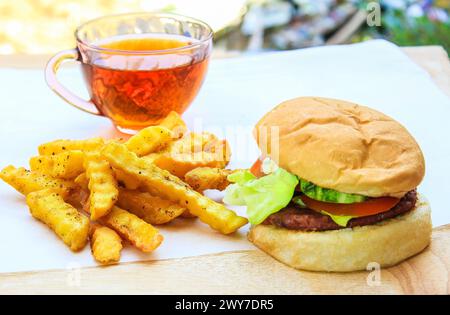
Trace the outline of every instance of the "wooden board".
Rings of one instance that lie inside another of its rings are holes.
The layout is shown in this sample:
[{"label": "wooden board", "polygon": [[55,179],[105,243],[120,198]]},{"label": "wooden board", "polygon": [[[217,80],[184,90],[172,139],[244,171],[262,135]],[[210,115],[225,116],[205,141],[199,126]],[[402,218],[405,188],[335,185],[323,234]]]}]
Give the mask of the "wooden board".
[{"label": "wooden board", "polygon": [[450,97],[450,64],[448,55],[446,51],[440,46],[424,46],[420,47],[405,47],[401,49],[416,63],[427,71],[435,83],[439,87]]},{"label": "wooden board", "polygon": [[[79,269],[0,274],[0,294],[36,293],[43,294],[111,294],[115,293],[136,294],[149,294],[153,293],[170,294],[356,294],[450,294],[450,224],[434,229],[432,245],[421,254],[408,260],[397,266],[380,271],[378,286],[376,274],[368,272],[333,274],[298,271],[287,267],[258,250],[234,252],[178,259],[120,264],[116,266],[83,268]],[[446,52],[440,47],[404,48],[405,53],[426,70],[441,89],[450,96],[450,67]],[[0,58],[0,66],[42,67],[48,57],[4,56]]]},{"label": "wooden board", "polygon": [[450,294],[450,224],[442,227],[434,229],[431,246],[422,253],[396,266],[382,270],[378,275],[374,272],[336,273],[325,273],[298,271],[288,267],[259,251],[241,251],[187,258],[135,263],[120,264],[116,266],[84,268],[79,270],[61,270],[41,272],[30,272],[15,274],[4,274],[0,276],[0,292],[4,294],[34,293],[67,294],[87,294],[91,293],[114,294],[122,293],[133,294],[318,294]]}]

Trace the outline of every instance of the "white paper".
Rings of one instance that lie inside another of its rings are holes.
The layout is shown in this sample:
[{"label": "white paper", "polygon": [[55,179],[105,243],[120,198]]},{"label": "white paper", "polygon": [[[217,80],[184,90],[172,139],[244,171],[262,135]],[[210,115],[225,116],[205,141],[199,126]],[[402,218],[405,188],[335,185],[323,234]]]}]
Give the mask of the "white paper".
[{"label": "white paper", "polygon": [[[320,96],[346,99],[375,108],[393,117],[406,126],[422,147],[426,160],[426,176],[419,189],[431,202],[434,225],[449,224],[448,197],[450,190],[450,122],[450,100],[432,82],[428,75],[405,56],[396,46],[384,41],[373,41],[355,45],[314,48],[288,52],[265,54],[225,60],[213,60],[203,88],[194,103],[184,116],[190,127],[196,129],[205,128],[227,137],[231,143],[233,155],[231,167],[247,167],[258,157],[258,151],[250,136],[251,127],[265,113],[281,101],[298,96]],[[108,120],[90,115],[73,108],[57,97],[46,85],[41,70],[1,69],[0,74],[0,140],[1,146],[0,167],[10,164],[26,166],[30,156],[35,155],[37,146],[41,143],[59,138],[81,139],[96,136],[114,137],[117,133]],[[0,272],[10,272],[96,265],[87,246],[81,253],[74,254],[45,226],[30,216],[23,197],[0,181]],[[153,254],[142,254],[127,245],[120,262],[183,257],[254,248],[246,239],[247,226],[234,236],[222,236],[197,220],[178,220],[160,229],[166,240]],[[82,95],[87,95],[78,69],[63,69],[60,76],[63,82]]]}]

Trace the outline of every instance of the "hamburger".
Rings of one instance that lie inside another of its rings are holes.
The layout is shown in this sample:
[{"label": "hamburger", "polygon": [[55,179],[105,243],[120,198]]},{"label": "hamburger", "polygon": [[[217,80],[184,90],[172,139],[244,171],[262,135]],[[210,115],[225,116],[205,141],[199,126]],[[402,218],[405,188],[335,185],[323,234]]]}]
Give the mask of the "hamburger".
[{"label": "hamburger", "polygon": [[347,272],[366,269],[370,263],[377,263],[382,267],[392,266],[422,251],[430,242],[432,226],[429,203],[415,190],[423,179],[425,169],[424,158],[419,145],[407,130],[395,120],[373,109],[342,100],[314,97],[300,97],[282,103],[265,115],[257,124],[254,130],[254,136],[263,156],[248,170],[239,171],[228,176],[232,184],[226,188],[224,201],[229,204],[246,205],[251,226],[248,237],[255,245],[278,260],[294,268],[314,271]]}]

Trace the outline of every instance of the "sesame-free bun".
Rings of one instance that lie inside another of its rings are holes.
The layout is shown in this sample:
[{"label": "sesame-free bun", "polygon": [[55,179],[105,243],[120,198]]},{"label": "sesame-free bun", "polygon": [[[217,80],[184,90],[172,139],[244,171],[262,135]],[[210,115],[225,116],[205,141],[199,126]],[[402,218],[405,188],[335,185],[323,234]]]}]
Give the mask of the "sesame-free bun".
[{"label": "sesame-free bun", "polygon": [[[265,115],[257,124],[254,131],[254,136],[263,154],[268,155],[283,168],[292,173],[319,186],[347,193],[352,193],[374,197],[385,196],[394,196],[399,197],[418,186],[424,175],[424,158],[420,148],[414,139],[402,125],[388,116],[367,107],[340,100],[315,97],[300,97],[282,103]],[[277,131],[279,141],[277,146]]]},{"label": "sesame-free bun", "polygon": [[432,225],[429,205],[423,197],[419,196],[416,207],[406,214],[371,225],[330,231],[310,232],[291,230],[270,225],[258,225],[251,228],[248,237],[255,245],[278,260],[294,268],[313,271],[344,272],[366,270],[369,263],[377,263],[381,267],[386,267],[394,265],[422,251],[430,243]]}]

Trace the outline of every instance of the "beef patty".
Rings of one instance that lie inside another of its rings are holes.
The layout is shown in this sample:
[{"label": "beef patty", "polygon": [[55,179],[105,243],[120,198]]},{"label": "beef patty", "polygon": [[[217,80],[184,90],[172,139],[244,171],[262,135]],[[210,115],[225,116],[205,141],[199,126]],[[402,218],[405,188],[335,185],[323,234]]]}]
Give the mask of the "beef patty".
[{"label": "beef patty", "polygon": [[[262,224],[279,226],[288,229],[310,231],[318,231],[342,229],[343,227],[337,224],[328,216],[307,208],[302,208],[292,203],[278,212],[269,216]],[[414,208],[417,200],[417,194],[415,189],[407,193],[394,207],[387,211],[373,215],[354,218],[348,221],[347,228],[374,224],[383,220],[391,218],[407,212]]]}]

